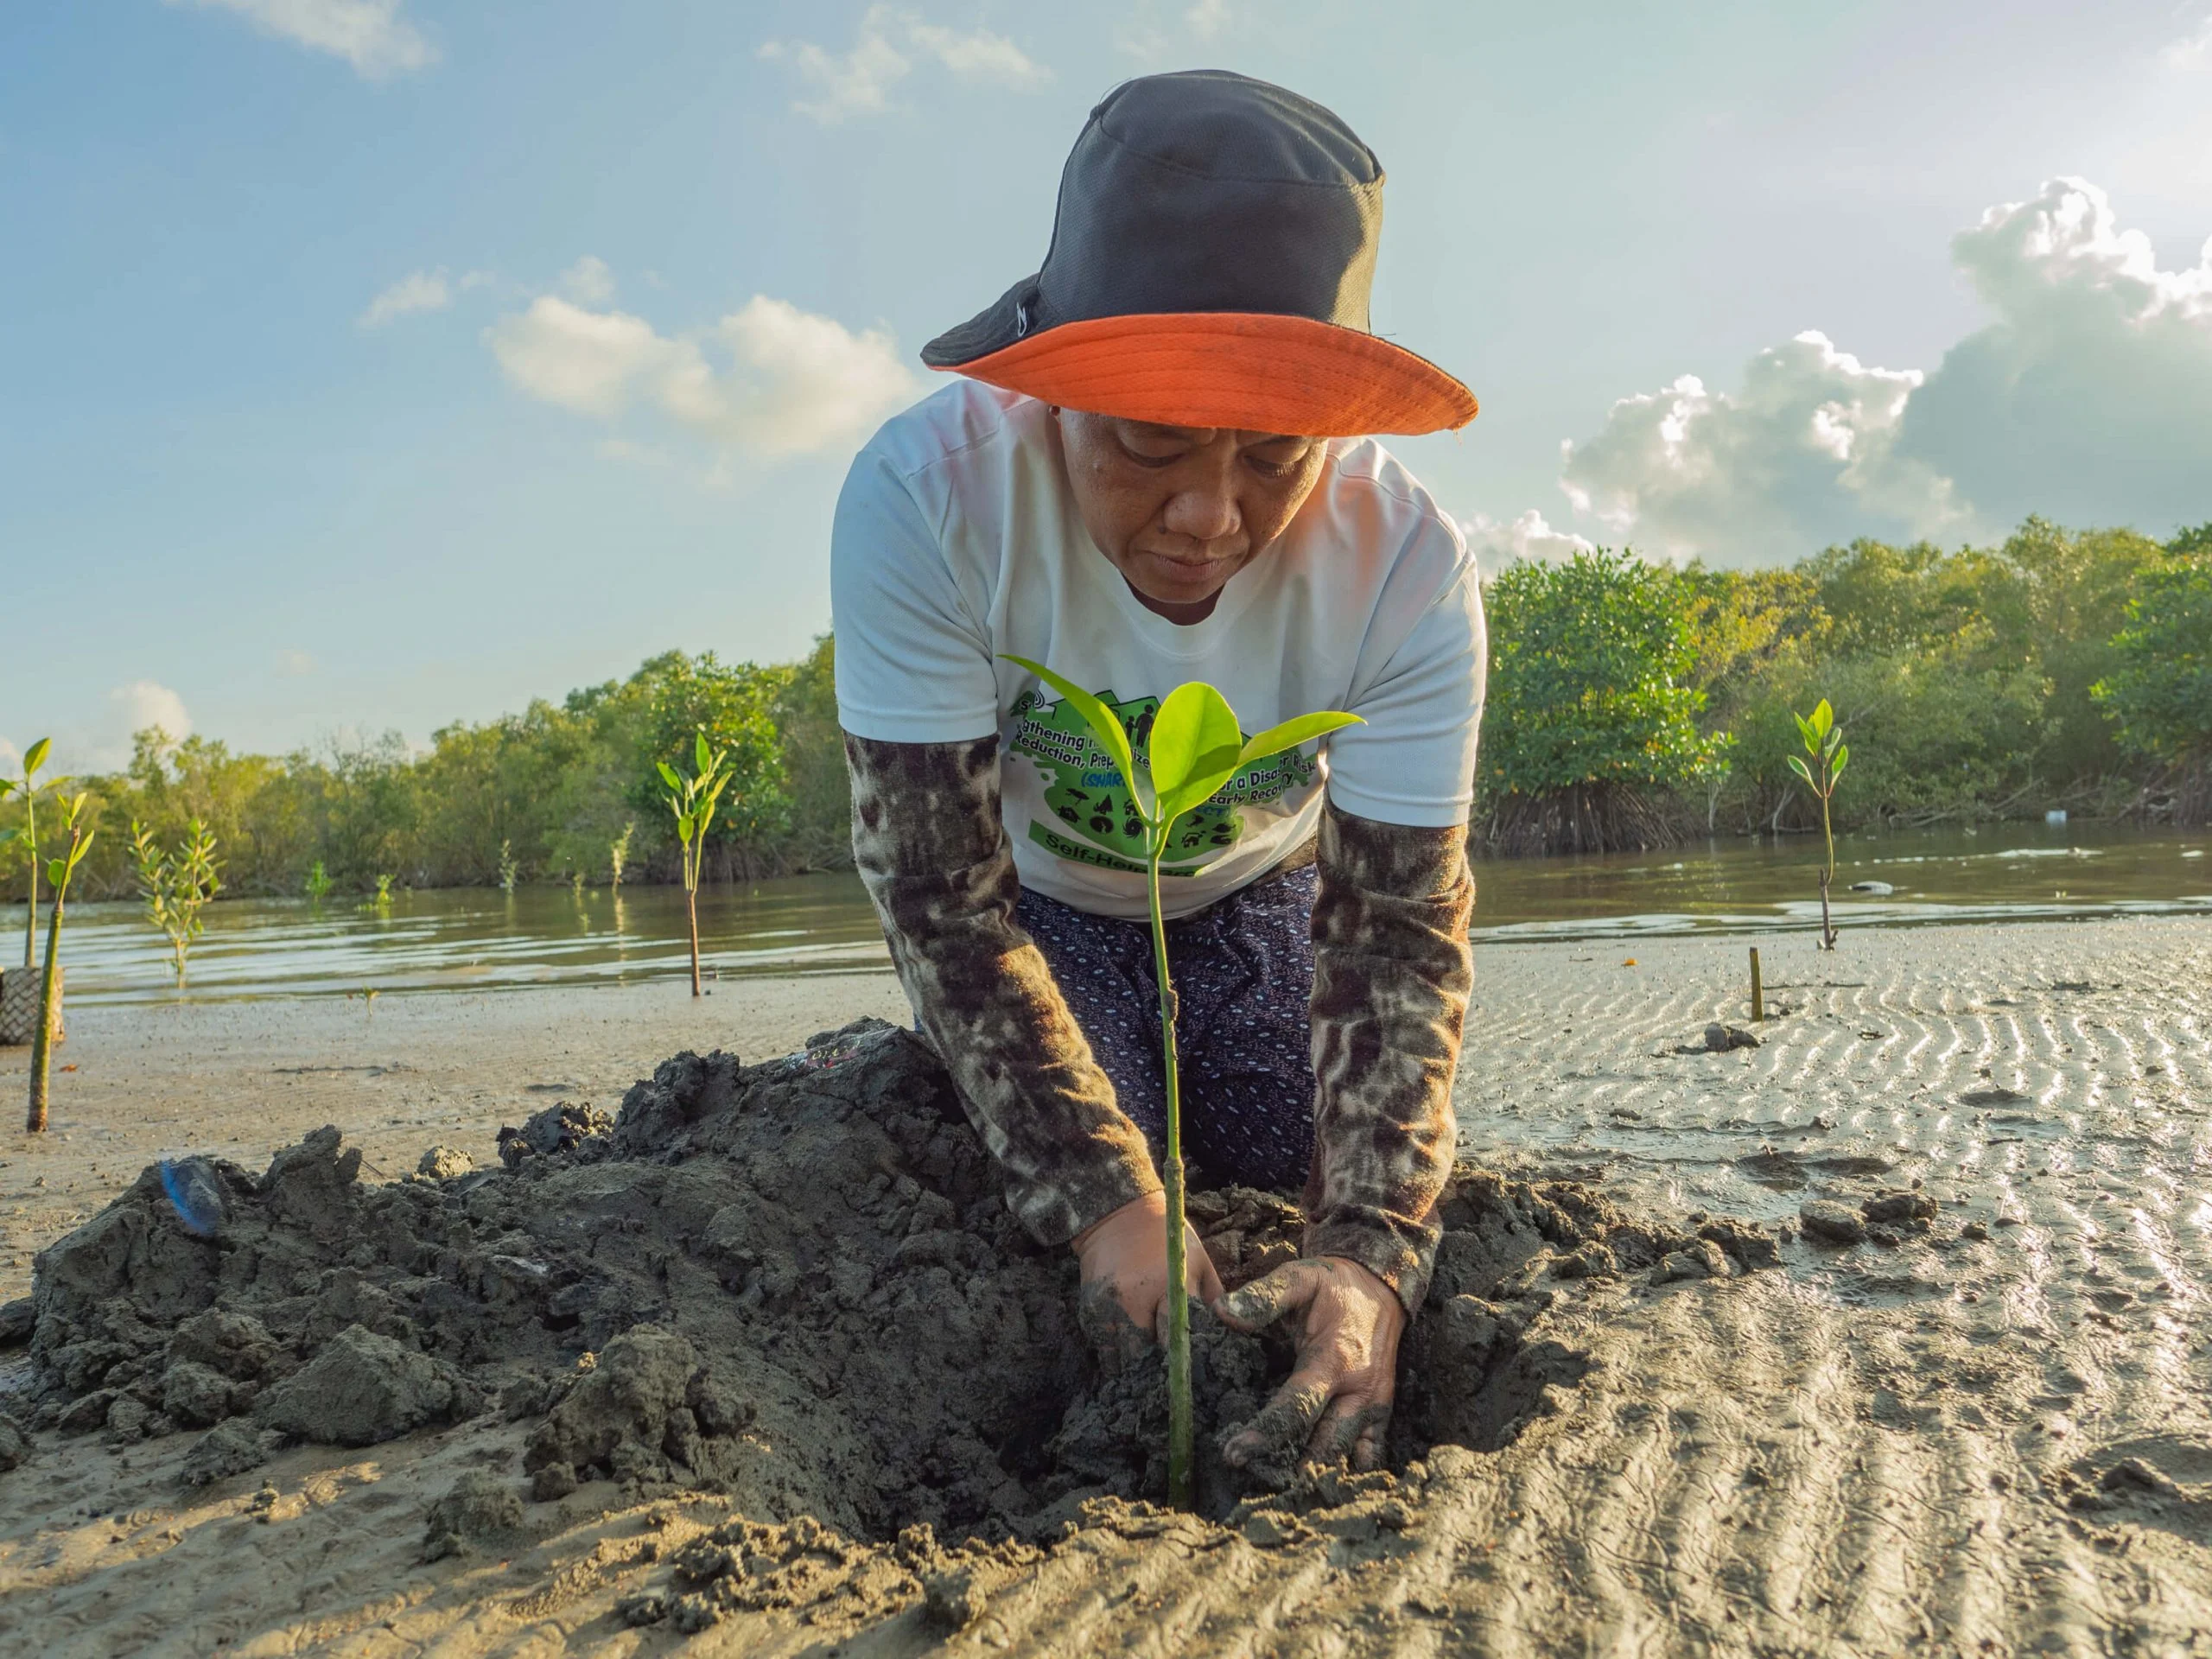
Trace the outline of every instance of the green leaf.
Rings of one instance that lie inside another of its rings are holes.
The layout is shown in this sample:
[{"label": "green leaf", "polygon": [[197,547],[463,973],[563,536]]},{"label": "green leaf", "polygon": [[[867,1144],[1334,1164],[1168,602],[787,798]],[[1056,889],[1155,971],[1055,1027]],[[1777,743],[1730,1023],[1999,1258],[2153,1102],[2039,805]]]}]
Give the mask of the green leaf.
[{"label": "green leaf", "polygon": [[67,879],[67,869],[62,858],[56,857],[48,860],[47,878],[49,887],[60,888]]},{"label": "green leaf", "polygon": [[1114,714],[1096,696],[1040,664],[1008,653],[1002,658],[1034,674],[1065,699],[1072,702],[1120,772],[1124,783],[1135,799],[1138,776],[1127,734]]},{"label": "green leaf", "polygon": [[1830,763],[1830,782],[1832,787],[1834,781],[1841,776],[1848,761],[1849,753],[1847,744],[1839,743]]},{"label": "green leaf", "polygon": [[709,770],[711,752],[702,728],[695,732],[695,770],[702,773]]},{"label": "green leaf", "polygon": [[87,830],[73,847],[68,855],[67,868],[72,872],[87,854],[97,835],[97,830]]},{"label": "green leaf", "polygon": [[37,740],[23,755],[22,762],[26,780],[42,767],[50,749],[51,737]]},{"label": "green leaf", "polygon": [[690,814],[678,814],[677,821],[680,841],[688,844],[691,839],[695,818]]},{"label": "green leaf", "polygon": [[680,791],[683,786],[682,779],[673,768],[664,761],[656,762],[658,772],[665,784],[670,789]]},{"label": "green leaf", "polygon": [[1788,765],[1809,787],[1814,786],[1813,775],[1803,760],[1797,755],[1786,756]]},{"label": "green leaf", "polygon": [[1306,715],[1281,723],[1256,735],[1243,745],[1239,759],[1242,765],[1268,758],[1300,746],[1310,740],[1350,725],[1365,723],[1361,716],[1337,711],[1323,711]]},{"label": "green leaf", "polygon": [[1235,713],[1216,687],[1200,681],[1175,687],[1162,702],[1155,715],[1150,734],[1148,757],[1159,818],[1166,823],[1210,798],[1233,775],[1240,763],[1243,739]]},{"label": "green leaf", "polygon": [[1824,697],[1817,705],[1811,716],[1811,726],[1819,735],[1825,737],[1831,728],[1834,718],[1830,702]]}]

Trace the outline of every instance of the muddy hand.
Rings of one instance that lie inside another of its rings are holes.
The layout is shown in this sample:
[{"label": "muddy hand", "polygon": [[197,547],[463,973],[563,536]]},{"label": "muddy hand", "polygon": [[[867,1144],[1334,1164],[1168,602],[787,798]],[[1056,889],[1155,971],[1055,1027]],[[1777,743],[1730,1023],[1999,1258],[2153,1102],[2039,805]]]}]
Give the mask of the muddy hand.
[{"label": "muddy hand", "polygon": [[[1153,1340],[1165,1341],[1167,1273],[1165,1194],[1154,1192],[1114,1211],[1072,1241],[1081,1264],[1082,1294],[1078,1317],[1102,1357],[1114,1363],[1143,1350],[1149,1332]],[[1188,1293],[1210,1304],[1223,1294],[1218,1276],[1193,1230],[1185,1226],[1185,1281]]]},{"label": "muddy hand", "polygon": [[1293,1314],[1300,1319],[1293,1373],[1263,1410],[1224,1446],[1225,1460],[1238,1469],[1303,1444],[1307,1457],[1327,1464],[1347,1459],[1356,1470],[1370,1470],[1381,1464],[1395,1392],[1397,1350],[1407,1319],[1396,1294],[1376,1274],[1344,1257],[1325,1256],[1289,1263],[1217,1302],[1215,1312],[1230,1326],[1251,1334]]}]

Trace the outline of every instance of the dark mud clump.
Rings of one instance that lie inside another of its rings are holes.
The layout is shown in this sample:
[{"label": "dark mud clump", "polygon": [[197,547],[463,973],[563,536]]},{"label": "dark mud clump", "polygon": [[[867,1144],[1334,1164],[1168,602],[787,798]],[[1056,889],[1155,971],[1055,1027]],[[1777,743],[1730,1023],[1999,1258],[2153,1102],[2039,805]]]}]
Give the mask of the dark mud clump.
[{"label": "dark mud clump", "polygon": [[[1102,1366],[1077,1329],[1072,1259],[1031,1243],[1006,1211],[999,1174],[961,1114],[942,1066],[914,1035],[871,1020],[816,1039],[803,1054],[747,1067],[728,1054],[678,1055],[631,1090],[615,1116],[560,1103],[501,1138],[499,1166],[465,1171],[454,1158],[399,1183],[363,1184],[358,1156],[328,1128],[278,1154],[264,1174],[194,1160],[194,1230],[156,1171],[37,1259],[30,1332],[35,1426],[125,1440],[194,1431],[188,1479],[225,1479],[291,1440],[359,1446],[492,1411],[530,1425],[523,1465],[539,1500],[607,1481],[607,1501],[693,1489],[726,1493],[746,1523],[713,1547],[782,1561],[800,1576],[842,1570],[817,1524],[856,1538],[974,1537],[1012,1549],[1052,1535],[1090,1498],[1162,1497],[1166,1404],[1157,1365]],[[1622,1273],[1675,1276],[1670,1260],[1722,1277],[1773,1260],[1772,1241],[1733,1222],[1672,1229],[1627,1217],[1578,1184],[1516,1182],[1462,1166],[1443,1200],[1444,1239],[1432,1293],[1408,1334],[1391,1453],[1402,1462],[1440,1442],[1494,1449],[1558,1403],[1591,1362],[1532,1327],[1553,1298]],[[1217,1446],[1287,1373],[1287,1341],[1239,1335],[1196,1320],[1204,1509],[1225,1514],[1254,1483],[1222,1465]],[[1295,1257],[1301,1218],[1281,1197],[1235,1189],[1195,1194],[1191,1212],[1231,1287]],[[435,1548],[486,1527],[461,1503],[433,1530]],[[1301,1479],[1288,1446],[1263,1475],[1274,1485]]]}]

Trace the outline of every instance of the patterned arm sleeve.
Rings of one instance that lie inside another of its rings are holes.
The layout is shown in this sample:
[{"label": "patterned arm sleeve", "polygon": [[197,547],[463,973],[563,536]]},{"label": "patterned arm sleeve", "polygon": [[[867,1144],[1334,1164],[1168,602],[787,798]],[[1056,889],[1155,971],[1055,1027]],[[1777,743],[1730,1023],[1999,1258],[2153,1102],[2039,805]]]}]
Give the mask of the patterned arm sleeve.
[{"label": "patterned arm sleeve", "polygon": [[1439,1232],[1433,1209],[1452,1166],[1456,1138],[1451,1097],[1472,978],[1467,931],[1475,894],[1463,827],[1418,828],[1382,823],[1342,812],[1331,804],[1325,814],[1319,842],[1319,887],[1313,920],[1316,959],[1312,1035],[1317,1081],[1315,1158],[1306,1195],[1306,1254],[1347,1256],[1390,1283],[1410,1315],[1426,1296]]},{"label": "patterned arm sleeve", "polygon": [[1117,1106],[1111,1083],[1096,1062],[1039,950],[1012,918],[1020,887],[1001,822],[998,736],[963,742],[894,744],[844,736],[853,790],[853,838],[857,867],[880,918],[898,973],[923,1031],[946,1062],[968,1116],[1007,1176],[1009,1206],[1040,1243],[1063,1243],[1113,1211],[1160,1187],[1141,1130]]}]

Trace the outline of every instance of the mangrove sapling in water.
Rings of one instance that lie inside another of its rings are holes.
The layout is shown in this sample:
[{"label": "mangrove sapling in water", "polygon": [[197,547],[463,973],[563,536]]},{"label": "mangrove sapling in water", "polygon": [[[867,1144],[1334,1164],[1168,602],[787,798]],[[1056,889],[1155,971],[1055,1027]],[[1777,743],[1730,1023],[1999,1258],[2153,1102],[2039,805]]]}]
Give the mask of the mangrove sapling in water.
[{"label": "mangrove sapling in water", "polygon": [[510,897],[513,895],[518,876],[518,863],[512,855],[512,840],[503,838],[500,848],[499,864],[499,884],[502,891]]},{"label": "mangrove sapling in water", "polygon": [[1848,746],[1843,742],[1841,729],[1835,726],[1829,701],[1823,697],[1809,717],[1794,715],[1807,756],[1789,755],[1787,763],[1820,801],[1826,854],[1819,884],[1821,906],[1821,949],[1833,951],[1837,938],[1831,921],[1829,902],[1835,867],[1831,810],[1832,795],[1849,759]]},{"label": "mangrove sapling in water", "polygon": [[188,948],[204,931],[200,911],[220,889],[215,836],[196,817],[188,823],[187,837],[174,855],[163,852],[154,844],[152,831],[132,820],[132,842],[138,879],[151,924],[168,938],[173,950],[176,988],[186,988]]},{"label": "mangrove sapling in water", "polygon": [[305,893],[312,906],[319,907],[321,902],[334,888],[334,883],[327,872],[324,861],[318,859],[313,862],[305,881]]},{"label": "mangrove sapling in water", "polygon": [[92,843],[96,831],[80,825],[90,795],[81,792],[65,800],[67,852],[48,861],[47,880],[54,893],[47,937],[38,1013],[33,1036],[27,1133],[43,1133],[47,1128],[53,1007],[58,981],[58,941],[61,931],[67,889],[74,872]]},{"label": "mangrove sapling in water", "polygon": [[42,786],[36,782],[36,773],[42,768],[50,748],[51,738],[43,738],[33,743],[22,760],[23,776],[20,781],[0,779],[0,800],[15,792],[22,794],[26,822],[22,830],[8,831],[8,838],[27,848],[29,861],[27,896],[27,916],[23,966],[28,970],[36,966],[36,918],[40,868],[35,802],[41,787],[57,790],[69,779],[59,777]]},{"label": "mangrove sapling in water", "polygon": [[392,892],[394,877],[388,874],[379,874],[375,879],[375,890],[372,898],[363,905],[361,908],[372,910],[380,915],[388,915],[391,908],[393,897]]},{"label": "mangrove sapling in water", "polygon": [[687,779],[665,761],[656,764],[667,791],[665,799],[674,816],[683,856],[682,871],[689,912],[691,988],[695,998],[702,995],[699,955],[696,898],[705,841],[719,798],[731,779],[728,751],[711,751],[703,730],[696,731],[693,750],[694,775]]},{"label": "mangrove sapling in water", "polygon": [[1128,733],[1114,712],[1099,699],[1039,663],[1010,655],[1004,658],[1035,674],[1081,713],[1120,779],[1143,828],[1156,981],[1160,1006],[1166,1101],[1165,1187],[1168,1297],[1166,1366],[1169,1407],[1168,1484],[1170,1503],[1188,1509],[1192,1498],[1194,1417],[1192,1396],[1189,1311],[1186,1294],[1185,1171],[1180,1150],[1179,1073],[1173,1008],[1161,897],[1162,861],[1179,820],[1209,800],[1246,766],[1360,721],[1357,715],[1328,710],[1295,717],[1246,741],[1230,703],[1214,686],[1197,681],[1177,687],[1161,701],[1153,718],[1144,770],[1139,771]]},{"label": "mangrove sapling in water", "polygon": [[611,890],[619,893],[636,823],[634,820],[626,822],[621,836],[610,844]]}]

